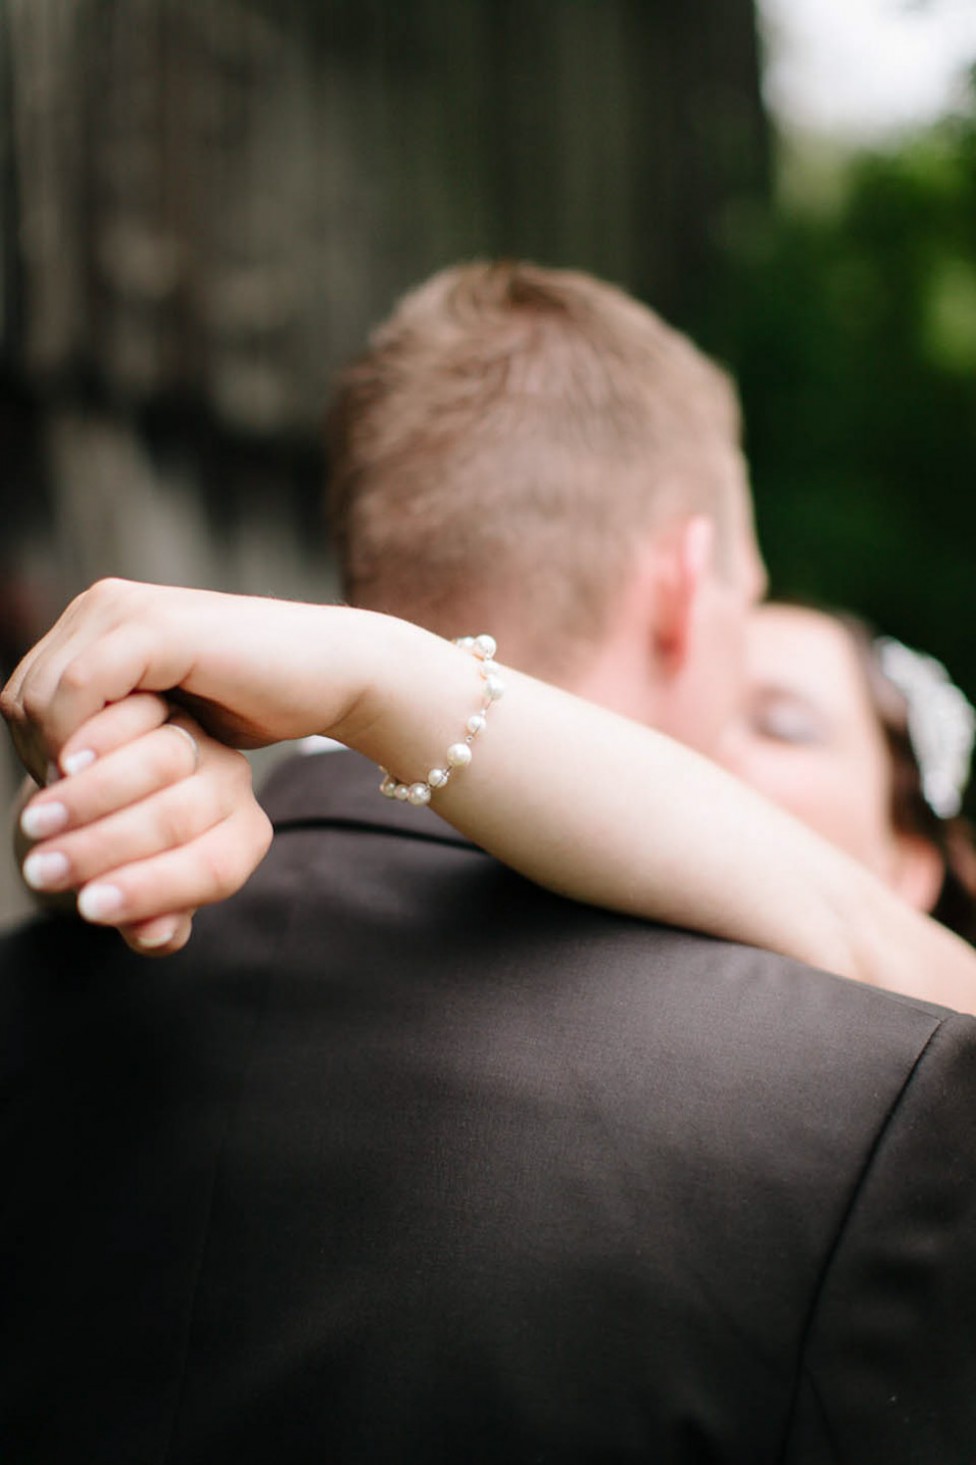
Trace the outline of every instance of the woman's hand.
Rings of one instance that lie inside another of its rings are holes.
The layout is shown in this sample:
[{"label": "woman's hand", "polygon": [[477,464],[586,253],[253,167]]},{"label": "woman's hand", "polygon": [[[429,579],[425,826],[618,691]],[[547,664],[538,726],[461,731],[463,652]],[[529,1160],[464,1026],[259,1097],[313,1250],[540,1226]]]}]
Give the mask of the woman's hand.
[{"label": "woman's hand", "polygon": [[[212,750],[202,739],[200,768],[188,767],[193,750],[169,727],[151,729],[153,759],[184,759],[183,774],[152,795],[140,783],[148,756],[144,748],[131,763],[116,726],[131,715],[130,692],[160,691],[199,714],[211,732],[244,745],[328,731],[405,780],[435,766],[485,689],[472,658],[457,647],[396,619],[338,607],[320,607],[104,581],[77,599],[14,674],[0,703],[29,767],[40,774],[53,759],[68,781],[35,796],[31,809],[62,803],[61,833],[39,830],[35,856],[61,855],[63,864],[38,865],[80,891],[81,914],[126,928],[219,897],[241,880],[238,837],[228,838],[229,806],[186,796],[179,783],[199,780]],[[515,673],[470,766],[438,794],[437,810],[466,835],[531,879],[571,897],[760,946],[848,975],[972,1011],[976,966],[971,948],[903,904],[863,868],[686,747],[556,689]],[[105,770],[128,794],[121,807],[98,789]]]},{"label": "woman's hand", "polygon": [[74,599],[52,629],[20,663],[0,697],[0,705],[26,768],[43,783],[47,766],[66,753],[83,751],[73,734],[103,709],[136,691],[160,692],[190,711],[211,734],[234,747],[250,747],[339,728],[352,716],[397,622],[341,607],[326,607],[106,579]]},{"label": "woman's hand", "polygon": [[127,943],[136,951],[160,956],[177,950],[187,942],[195,909],[234,894],[259,864],[270,844],[271,825],[252,794],[249,764],[243,756],[216,741],[184,713],[174,715],[160,696],[136,694],[104,709],[79,729],[75,747],[66,746],[59,764],[64,776],[31,797],[21,812],[18,835],[24,880],[41,901],[65,905],[65,896],[76,896],[79,915],[94,923],[118,927]]},{"label": "woman's hand", "polygon": [[[446,657],[451,668],[471,660],[448,643],[393,618],[343,607],[309,605],[112,580],[100,582],[73,601],[49,633],[21,662],[0,697],[2,710],[25,765],[39,784],[60,773],[64,780],[34,796],[21,819],[24,832],[37,842],[23,864],[27,882],[48,899],[74,891],[84,918],[119,927],[137,949],[173,950],[187,939],[192,909],[230,894],[243,883],[268,848],[268,822],[254,801],[245,762],[220,744],[255,746],[317,732],[330,733],[373,757],[402,752],[405,767],[422,762],[425,746],[437,750],[455,729],[455,694],[441,732],[428,731],[417,686],[430,688]],[[164,716],[174,707],[197,718],[198,767],[189,767],[194,745]]]}]

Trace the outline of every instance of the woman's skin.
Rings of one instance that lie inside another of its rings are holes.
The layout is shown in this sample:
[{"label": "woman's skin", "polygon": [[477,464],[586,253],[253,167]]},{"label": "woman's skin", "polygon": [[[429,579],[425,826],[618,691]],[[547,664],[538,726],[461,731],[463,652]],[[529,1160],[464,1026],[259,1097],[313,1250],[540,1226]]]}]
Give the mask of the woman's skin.
[{"label": "woman's skin", "polygon": [[[866,870],[712,764],[669,739],[518,673],[506,671],[507,695],[493,706],[470,765],[434,796],[434,808],[457,828],[526,876],[569,897],[755,944],[861,980],[970,1011],[976,1010],[976,958],[967,945],[911,909]],[[58,801],[67,812],[64,832],[37,845],[38,851],[63,853],[90,918],[114,925],[191,907],[208,898],[199,867],[186,862],[140,803],[117,809],[114,837],[127,862],[108,869],[86,843],[108,816],[103,806],[85,826],[82,811],[95,771],[122,742],[118,730],[129,693],[162,690],[192,708],[214,734],[246,746],[327,732],[408,781],[424,778],[482,701],[479,665],[467,652],[402,621],[361,611],[105,582],[80,597],[18,669],[1,698],[18,746],[31,768],[55,758],[65,770],[83,750],[97,754],[88,767],[33,797],[32,811]]]},{"label": "woman's skin", "polygon": [[[48,797],[35,801],[36,783],[30,778],[22,791],[15,834],[15,853],[27,883],[44,909],[74,911],[77,895],[89,878],[131,860],[145,860],[145,875],[163,903],[177,867],[181,873],[179,883],[192,898],[185,909],[150,909],[143,919],[118,920],[119,933],[134,950],[146,955],[167,955],[181,948],[188,941],[196,906],[231,895],[245,882],[270,846],[271,824],[253,795],[250,766],[242,754],[209,736],[199,724],[154,694],[138,693],[119,703],[112,713],[115,745],[96,760],[82,749],[81,771],[69,777],[49,768],[40,781],[52,786]],[[196,880],[196,891],[189,889],[188,875]]]},{"label": "woman's skin", "polygon": [[747,643],[747,697],[743,719],[727,734],[724,763],[745,782],[863,864],[917,910],[929,911],[937,900],[944,872],[941,854],[930,841],[897,830],[892,822],[893,770],[889,748],[873,704],[859,654],[844,623],[829,614],[806,608],[771,603],[753,612]]}]

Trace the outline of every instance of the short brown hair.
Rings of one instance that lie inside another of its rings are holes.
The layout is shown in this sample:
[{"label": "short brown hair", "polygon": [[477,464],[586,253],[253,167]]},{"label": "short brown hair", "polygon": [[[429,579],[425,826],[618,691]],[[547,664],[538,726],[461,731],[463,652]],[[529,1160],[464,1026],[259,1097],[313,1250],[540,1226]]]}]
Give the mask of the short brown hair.
[{"label": "short brown hair", "polygon": [[340,375],[327,421],[331,518],[346,596],[353,603],[405,616],[444,634],[484,623],[518,640],[522,662],[545,674],[597,637],[639,535],[654,518],[701,510],[722,518],[722,476],[713,469],[716,450],[737,450],[740,425],[736,395],[727,376],[662,319],[616,288],[582,274],[517,263],[474,263],[445,269],[402,299],[388,320],[373,333],[366,353]]}]

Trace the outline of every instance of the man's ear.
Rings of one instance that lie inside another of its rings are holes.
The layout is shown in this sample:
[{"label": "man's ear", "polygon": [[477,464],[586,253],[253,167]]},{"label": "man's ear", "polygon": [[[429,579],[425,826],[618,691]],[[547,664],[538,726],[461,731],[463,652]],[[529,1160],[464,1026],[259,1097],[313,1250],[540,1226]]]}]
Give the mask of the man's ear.
[{"label": "man's ear", "polygon": [[696,515],[679,521],[659,539],[655,605],[655,648],[663,666],[672,672],[680,669],[686,660],[692,639],[702,585],[713,571],[715,548],[715,523],[707,515]]},{"label": "man's ear", "polygon": [[926,913],[934,909],[945,878],[945,866],[942,854],[932,842],[922,836],[897,832],[894,838],[894,846],[887,883],[904,900],[915,909]]}]

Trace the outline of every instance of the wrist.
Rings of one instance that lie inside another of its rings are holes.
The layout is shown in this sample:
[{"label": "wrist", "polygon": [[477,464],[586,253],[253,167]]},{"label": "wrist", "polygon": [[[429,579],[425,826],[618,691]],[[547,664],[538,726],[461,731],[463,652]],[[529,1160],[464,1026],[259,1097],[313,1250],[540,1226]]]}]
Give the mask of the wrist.
[{"label": "wrist", "polygon": [[[394,748],[403,716],[410,717],[411,689],[416,700],[432,656],[430,642],[436,647],[440,639],[395,616],[356,608],[329,608],[329,614],[338,617],[329,639],[335,645],[336,630],[344,651],[340,673],[341,701],[327,725],[316,729],[376,761]],[[334,678],[335,668],[330,656],[323,673],[326,678]]]},{"label": "wrist", "polygon": [[358,693],[339,729],[332,734],[388,771],[395,782],[415,783],[427,779],[429,771],[445,765],[447,750],[469,736],[468,719],[481,711],[486,686],[479,670],[481,663],[466,650],[410,623],[382,616],[371,616],[372,624],[363,624],[362,678]]}]

